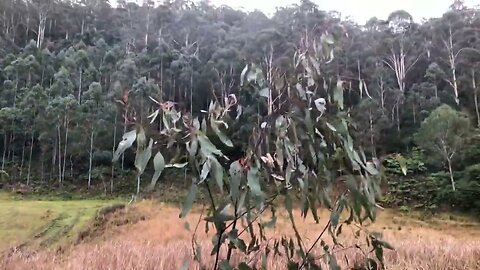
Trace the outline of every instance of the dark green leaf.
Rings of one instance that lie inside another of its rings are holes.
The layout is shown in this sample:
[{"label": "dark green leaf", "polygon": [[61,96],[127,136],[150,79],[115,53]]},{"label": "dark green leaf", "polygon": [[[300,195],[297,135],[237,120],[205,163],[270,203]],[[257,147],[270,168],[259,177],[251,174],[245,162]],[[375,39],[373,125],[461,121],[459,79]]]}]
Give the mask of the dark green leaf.
[{"label": "dark green leaf", "polygon": [[249,267],[247,263],[243,262],[239,264],[238,269],[239,270],[252,270],[254,269],[250,267],[250,265]]},{"label": "dark green leaf", "polygon": [[224,260],[220,262],[219,265],[219,269],[222,270],[233,270],[232,266],[230,266],[230,262],[228,260]]},{"label": "dark green leaf", "polygon": [[254,195],[259,197],[263,197],[264,195],[263,191],[261,190],[260,181],[260,175],[257,167],[251,167],[247,174],[247,184],[250,189]]},{"label": "dark green leaf", "polygon": [[193,183],[191,186],[190,190],[184,203],[182,211],[179,216],[180,218],[184,218],[191,209],[195,200],[198,191],[198,187],[197,184]]}]

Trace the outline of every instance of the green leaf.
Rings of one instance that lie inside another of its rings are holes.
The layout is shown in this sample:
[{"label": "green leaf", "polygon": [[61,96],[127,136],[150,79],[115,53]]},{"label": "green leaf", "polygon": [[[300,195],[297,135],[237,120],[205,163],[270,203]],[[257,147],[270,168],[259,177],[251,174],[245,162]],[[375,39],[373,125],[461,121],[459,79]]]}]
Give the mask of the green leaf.
[{"label": "green leaf", "polygon": [[234,161],[236,162],[231,163],[229,170],[230,180],[230,195],[233,201],[237,200],[238,199],[241,182],[241,181],[243,177],[243,169],[239,161]]},{"label": "green leaf", "polygon": [[152,155],[153,139],[150,139],[149,144],[147,148],[142,150],[141,152],[137,152],[135,162],[135,166],[140,174],[144,174],[143,173]]},{"label": "green leaf", "polygon": [[369,174],[374,175],[378,175],[379,172],[378,171],[375,167],[373,163],[371,162],[367,162],[366,165],[366,169]]},{"label": "green leaf", "polygon": [[206,156],[208,156],[212,154],[220,156],[223,156],[223,153],[218,149],[216,147],[209,139],[207,136],[202,133],[199,133],[198,138],[201,147],[200,151]]},{"label": "green leaf", "polygon": [[305,91],[300,83],[297,83],[296,86],[297,91],[301,99],[306,100],[307,100],[306,92]]},{"label": "green leaf", "polygon": [[220,140],[224,144],[229,147],[233,147],[233,144],[231,140],[220,130],[219,126],[216,121],[212,118],[211,119],[210,123],[212,128],[212,129]]},{"label": "green leaf", "polygon": [[211,157],[211,175],[215,180],[222,194],[223,192],[223,177],[224,171],[222,166],[215,157]]},{"label": "green leaf", "polygon": [[196,155],[198,148],[198,140],[196,136],[192,136],[192,137],[190,141],[186,143],[186,147],[190,157],[194,157]]},{"label": "green leaf", "polygon": [[228,260],[224,260],[220,262],[219,265],[219,269],[222,270],[233,270],[232,266],[230,266],[230,264]]},{"label": "green leaf", "polygon": [[292,261],[288,261],[287,265],[287,269],[290,270],[298,270],[299,268],[299,263],[297,262]]},{"label": "green leaf", "polygon": [[254,167],[251,167],[247,174],[247,184],[250,189],[254,195],[259,197],[263,197],[264,194],[261,189],[260,182],[260,178],[259,180],[260,174],[258,168]]},{"label": "green leaf", "polygon": [[398,155],[397,158],[396,158],[401,168],[403,174],[406,175],[407,175],[407,162],[405,158],[401,155]]},{"label": "green leaf", "polygon": [[335,87],[333,98],[340,110],[343,110],[344,108],[344,96],[343,81],[339,80],[338,79],[336,89]]},{"label": "green leaf", "polygon": [[239,270],[252,270],[254,269],[250,267],[250,265],[249,267],[247,263],[243,262],[239,264],[238,269]]},{"label": "green leaf", "polygon": [[262,89],[259,91],[259,95],[262,97],[269,98],[270,92],[269,88],[265,88],[263,89]]},{"label": "green leaf", "polygon": [[338,264],[334,255],[329,254],[328,256],[329,258],[329,266],[330,270],[341,270],[340,266]]},{"label": "green leaf", "polygon": [[202,167],[201,173],[200,176],[200,183],[201,183],[206,180],[206,179],[210,173],[211,166],[211,162],[210,158],[207,158]]},{"label": "green leaf", "polygon": [[136,130],[132,130],[132,131],[125,133],[122,137],[122,141],[119,142],[117,149],[114,154],[113,157],[112,162],[116,162],[125,151],[127,149],[131,147],[136,139],[137,135]]},{"label": "green leaf", "polygon": [[240,80],[240,86],[243,86],[244,85],[245,77],[247,73],[248,69],[248,63],[244,68],[241,73]]},{"label": "green leaf", "polygon": [[159,150],[155,156],[153,160],[154,165],[154,169],[155,171],[150,185],[150,189],[152,189],[154,188],[156,183],[159,178],[165,167],[165,161],[163,156]]},{"label": "green leaf", "polygon": [[188,258],[186,258],[183,263],[180,269],[181,270],[188,270],[189,268],[189,262]]},{"label": "green leaf", "polygon": [[389,243],[381,240],[377,240],[378,242],[381,246],[386,248],[390,250],[395,250],[393,246]]},{"label": "green leaf", "polygon": [[373,259],[372,258],[368,258],[367,263],[367,270],[378,270],[378,266],[377,262]]},{"label": "green leaf", "polygon": [[192,184],[186,199],[183,205],[183,207],[182,211],[179,216],[180,218],[184,218],[188,213],[191,209],[196,198],[196,197],[198,190],[198,185],[194,183],[192,183]]}]

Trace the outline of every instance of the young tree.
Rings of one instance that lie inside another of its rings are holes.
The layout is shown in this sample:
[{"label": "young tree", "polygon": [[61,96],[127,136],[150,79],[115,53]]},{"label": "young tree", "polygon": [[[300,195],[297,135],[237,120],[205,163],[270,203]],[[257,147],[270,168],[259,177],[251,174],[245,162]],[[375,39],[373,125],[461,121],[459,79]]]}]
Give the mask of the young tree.
[{"label": "young tree", "polygon": [[429,153],[433,159],[438,161],[440,160],[447,163],[453,191],[455,191],[455,184],[452,167],[452,163],[460,157],[462,148],[465,146],[470,130],[470,121],[467,115],[464,114],[455,110],[449,106],[444,104],[436,109],[425,119],[415,137],[415,141],[418,146]]}]

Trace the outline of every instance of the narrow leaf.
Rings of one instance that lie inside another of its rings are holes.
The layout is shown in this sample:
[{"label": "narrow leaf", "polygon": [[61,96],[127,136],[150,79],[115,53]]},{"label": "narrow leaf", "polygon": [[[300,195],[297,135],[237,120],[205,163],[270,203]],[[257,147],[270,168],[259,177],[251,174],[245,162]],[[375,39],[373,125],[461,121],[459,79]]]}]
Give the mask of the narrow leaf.
[{"label": "narrow leaf", "polygon": [[113,157],[112,161],[115,162],[116,162],[125,151],[127,149],[131,147],[136,139],[137,133],[136,135],[136,130],[132,130],[132,131],[126,133],[122,136],[122,140],[123,141],[119,142],[117,149],[114,154]]},{"label": "narrow leaf", "polygon": [[192,183],[192,185],[190,189],[186,199],[183,205],[183,207],[182,211],[179,216],[180,218],[184,218],[188,213],[191,209],[195,200],[198,190],[198,185],[194,183]]},{"label": "narrow leaf", "polygon": [[152,189],[154,188],[157,181],[163,171],[165,167],[165,161],[163,155],[162,156],[161,152],[157,152],[153,160],[154,165],[154,169],[155,171],[151,182],[150,189]]}]

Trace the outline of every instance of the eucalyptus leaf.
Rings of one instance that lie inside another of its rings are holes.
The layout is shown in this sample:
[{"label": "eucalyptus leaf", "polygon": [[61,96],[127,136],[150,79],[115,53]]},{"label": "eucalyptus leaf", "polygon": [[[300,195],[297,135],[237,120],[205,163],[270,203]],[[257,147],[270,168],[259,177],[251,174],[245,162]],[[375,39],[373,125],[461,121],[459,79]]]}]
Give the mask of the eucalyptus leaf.
[{"label": "eucalyptus leaf", "polygon": [[136,130],[133,130],[126,133],[122,136],[122,141],[119,142],[117,149],[114,154],[113,157],[112,162],[116,162],[125,151],[127,149],[131,147],[135,141],[137,136]]},{"label": "eucalyptus leaf", "polygon": [[333,98],[340,110],[343,110],[344,108],[344,96],[343,81],[338,79],[336,87],[334,90],[334,93]]},{"label": "eucalyptus leaf", "polygon": [[150,189],[153,189],[161,174],[165,168],[165,161],[163,156],[159,150],[155,156],[153,160],[154,168],[155,171],[150,185]]},{"label": "eucalyptus leaf", "polygon": [[135,166],[140,174],[144,174],[143,173],[152,155],[153,139],[150,139],[148,147],[144,149],[140,152],[138,153],[137,151],[135,162]]},{"label": "eucalyptus leaf", "polygon": [[223,192],[223,177],[224,171],[222,166],[215,157],[212,157],[210,158],[211,162],[211,174],[212,176],[215,180],[222,194]]},{"label": "eucalyptus leaf", "polygon": [[229,147],[233,147],[233,144],[231,140],[220,130],[219,126],[216,121],[212,118],[211,119],[210,124],[212,128],[212,129],[220,140],[223,143],[227,146]]},{"label": "eucalyptus leaf", "polygon": [[202,133],[200,133],[198,134],[198,138],[200,145],[200,151],[206,156],[208,156],[212,154],[220,156],[224,156],[222,152],[213,144],[207,136]]},{"label": "eucalyptus leaf", "polygon": [[184,162],[186,163],[179,163],[169,164],[165,165],[165,168],[175,168],[180,169],[186,167],[188,164],[188,162]]},{"label": "eucalyptus leaf", "polygon": [[247,173],[247,184],[250,189],[254,195],[259,197],[263,197],[264,195],[263,191],[261,190],[260,181],[260,174],[258,168],[254,167],[251,167]]},{"label": "eucalyptus leaf", "polygon": [[189,192],[185,201],[183,205],[183,207],[182,211],[179,216],[180,218],[184,218],[188,213],[191,209],[196,198],[198,191],[198,185],[194,183],[192,183]]},{"label": "eucalyptus leaf", "polygon": [[244,85],[245,77],[247,73],[248,69],[248,63],[243,69],[241,73],[240,80],[240,85],[242,86]]},{"label": "eucalyptus leaf", "polygon": [[259,95],[262,97],[269,98],[270,92],[271,91],[267,88],[265,88],[259,91]]},{"label": "eucalyptus leaf", "polygon": [[234,201],[238,199],[241,182],[241,181],[243,177],[243,168],[240,163],[239,161],[236,161],[232,162],[229,169],[230,181],[230,195],[232,199]]}]

